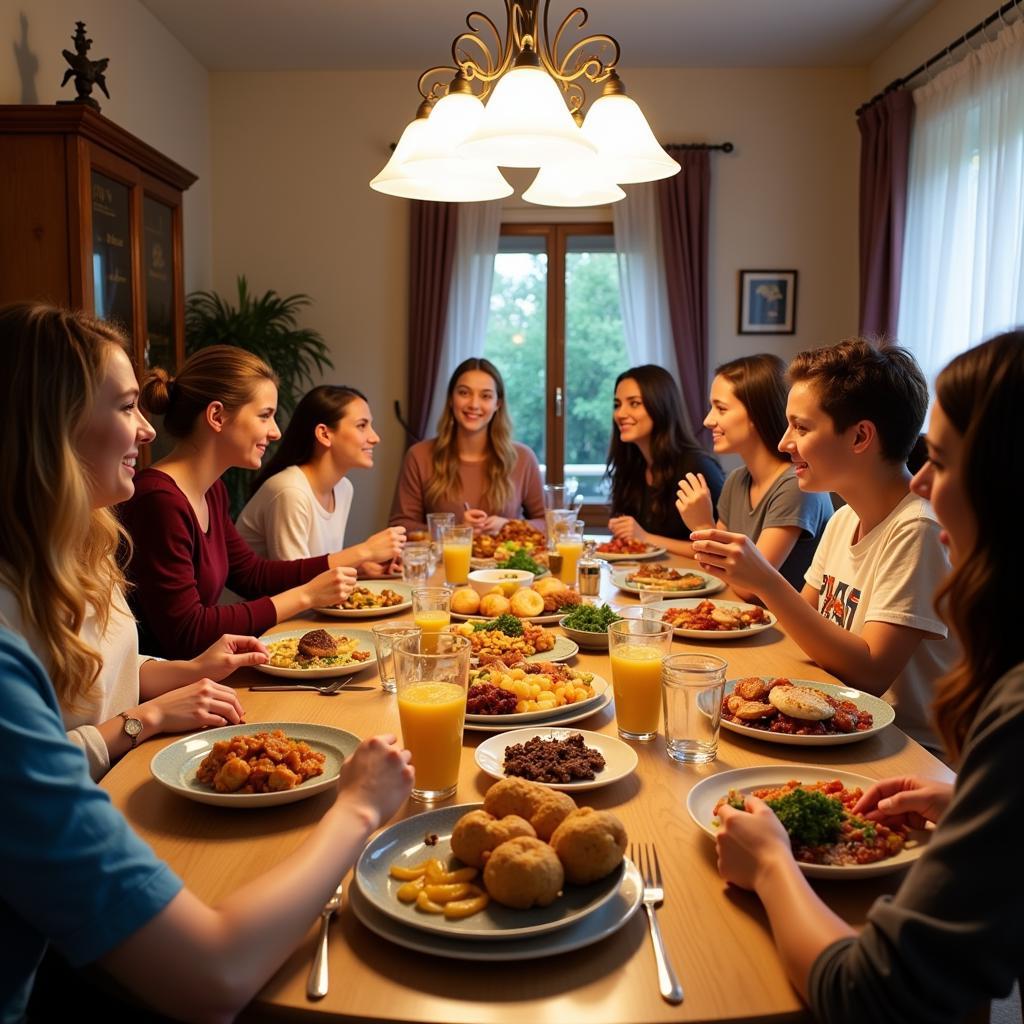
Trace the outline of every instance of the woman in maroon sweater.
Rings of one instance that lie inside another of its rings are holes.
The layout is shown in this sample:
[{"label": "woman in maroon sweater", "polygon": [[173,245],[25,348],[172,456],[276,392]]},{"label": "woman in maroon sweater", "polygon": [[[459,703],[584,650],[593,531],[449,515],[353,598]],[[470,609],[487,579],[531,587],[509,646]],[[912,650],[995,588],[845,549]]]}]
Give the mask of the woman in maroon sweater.
[{"label": "woman in maroon sweater", "polygon": [[[291,561],[274,561],[261,558],[248,547],[230,520],[228,494],[220,477],[230,466],[258,469],[268,444],[281,436],[274,419],[278,384],[272,370],[260,359],[234,346],[212,346],[191,355],[173,381],[162,369],[155,370],[142,388],[141,403],[148,412],[164,416],[163,429],[178,441],[171,454],[137,475],[134,497],[121,507],[122,519],[132,538],[130,602],[140,625],[142,652],[171,657],[192,657],[224,633],[261,634],[272,625],[314,607],[337,604],[349,594],[355,582],[355,570],[340,566],[338,554]],[[247,599],[239,604],[217,604],[226,585]]]}]

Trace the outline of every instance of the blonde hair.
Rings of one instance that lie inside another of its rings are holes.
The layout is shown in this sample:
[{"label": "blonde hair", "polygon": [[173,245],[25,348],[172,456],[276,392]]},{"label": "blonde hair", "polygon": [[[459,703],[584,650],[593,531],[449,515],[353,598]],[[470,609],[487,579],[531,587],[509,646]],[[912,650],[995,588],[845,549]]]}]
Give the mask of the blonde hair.
[{"label": "blonde hair", "polygon": [[142,386],[140,400],[144,411],[163,416],[163,429],[174,438],[187,438],[192,432],[198,419],[212,402],[219,402],[231,413],[254,399],[257,386],[265,379],[278,386],[278,378],[268,364],[247,350],[231,345],[215,345],[200,349],[187,358],[176,376],[172,378],[162,367],[151,370]]},{"label": "blonde hair", "polygon": [[452,397],[460,378],[467,372],[480,371],[494,379],[498,406],[488,426],[485,484],[481,502],[493,513],[499,512],[512,496],[511,476],[517,461],[517,454],[512,441],[512,426],[505,401],[505,387],[500,372],[488,359],[470,357],[457,367],[449,380],[444,407],[438,423],[438,432],[433,451],[433,475],[425,491],[427,508],[436,507],[443,501],[457,499],[461,493],[460,463],[457,442],[457,424],[451,410]]},{"label": "blonde hair", "polygon": [[0,477],[7,481],[0,499],[0,578],[17,598],[25,630],[39,637],[58,699],[64,707],[76,707],[95,685],[102,665],[101,655],[79,637],[88,607],[94,610],[101,633],[107,628],[114,592],[126,584],[117,557],[119,546],[127,553],[130,541],[110,509],[92,509],[90,482],[76,450],[78,435],[95,402],[112,344],[125,349],[125,339],[113,326],[88,315],[39,304],[19,303],[0,309],[0,339],[6,354],[9,383],[2,413],[4,443],[0,447]]}]

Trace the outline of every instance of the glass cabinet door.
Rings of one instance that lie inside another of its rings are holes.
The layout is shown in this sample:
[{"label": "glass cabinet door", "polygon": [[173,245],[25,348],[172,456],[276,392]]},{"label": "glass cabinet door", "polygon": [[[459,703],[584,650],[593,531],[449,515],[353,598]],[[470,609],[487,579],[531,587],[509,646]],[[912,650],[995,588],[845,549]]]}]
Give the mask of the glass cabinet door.
[{"label": "glass cabinet door", "polygon": [[93,169],[91,178],[92,231],[93,235],[92,254],[94,309],[97,316],[115,322],[128,336],[132,337],[133,309],[130,204],[130,187]]},{"label": "glass cabinet door", "polygon": [[160,366],[173,373],[175,369],[175,319],[173,257],[173,208],[147,195],[143,200],[143,264],[145,275],[146,317],[146,336],[143,354],[146,367]]}]

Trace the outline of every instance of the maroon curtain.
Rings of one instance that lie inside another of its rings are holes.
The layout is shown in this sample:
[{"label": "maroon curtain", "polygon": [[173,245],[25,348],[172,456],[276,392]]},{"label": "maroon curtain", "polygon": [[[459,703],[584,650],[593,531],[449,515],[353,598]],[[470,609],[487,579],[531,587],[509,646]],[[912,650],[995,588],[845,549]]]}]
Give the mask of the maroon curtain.
[{"label": "maroon curtain", "polygon": [[681,387],[695,436],[706,443],[707,439],[703,423],[709,367],[708,320],[708,261],[710,189],[711,183],[709,150],[670,146],[665,149],[683,166],[680,173],[656,183],[661,224],[670,321],[679,370]]},{"label": "maroon curtain", "polygon": [[406,439],[411,443],[426,436],[430,425],[428,421],[437,376],[448,305],[455,247],[458,205],[453,203],[411,201],[409,279],[408,378],[408,428],[413,436]]},{"label": "maroon curtain", "polygon": [[860,331],[862,335],[896,338],[905,222],[909,153],[914,107],[911,91],[902,89],[885,94],[881,99],[860,111],[858,121],[861,137],[859,233],[860,305]]}]

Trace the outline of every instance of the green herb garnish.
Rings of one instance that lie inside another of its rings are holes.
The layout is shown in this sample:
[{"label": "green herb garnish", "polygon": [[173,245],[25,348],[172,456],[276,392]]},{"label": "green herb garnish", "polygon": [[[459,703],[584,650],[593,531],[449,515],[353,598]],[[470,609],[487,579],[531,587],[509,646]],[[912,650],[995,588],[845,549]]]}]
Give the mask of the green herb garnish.
[{"label": "green herb garnish", "polygon": [[488,630],[497,630],[510,637],[523,637],[523,629],[522,620],[508,612],[494,619],[486,621],[473,623],[473,630],[476,632]]},{"label": "green herb garnish", "polygon": [[531,558],[524,550],[521,549],[514,552],[509,558],[502,562],[497,563],[497,568],[502,569],[508,569],[528,571],[536,575],[540,575],[545,571],[544,567]]},{"label": "green herb garnish", "polygon": [[564,618],[563,625],[570,628],[587,632],[604,633],[612,622],[618,621],[623,617],[606,604],[599,607],[582,604],[574,607]]},{"label": "green herb garnish", "polygon": [[810,846],[818,846],[835,841],[839,834],[845,811],[840,801],[819,791],[797,788],[781,797],[765,801],[770,809],[774,812],[792,840],[797,843]]}]

